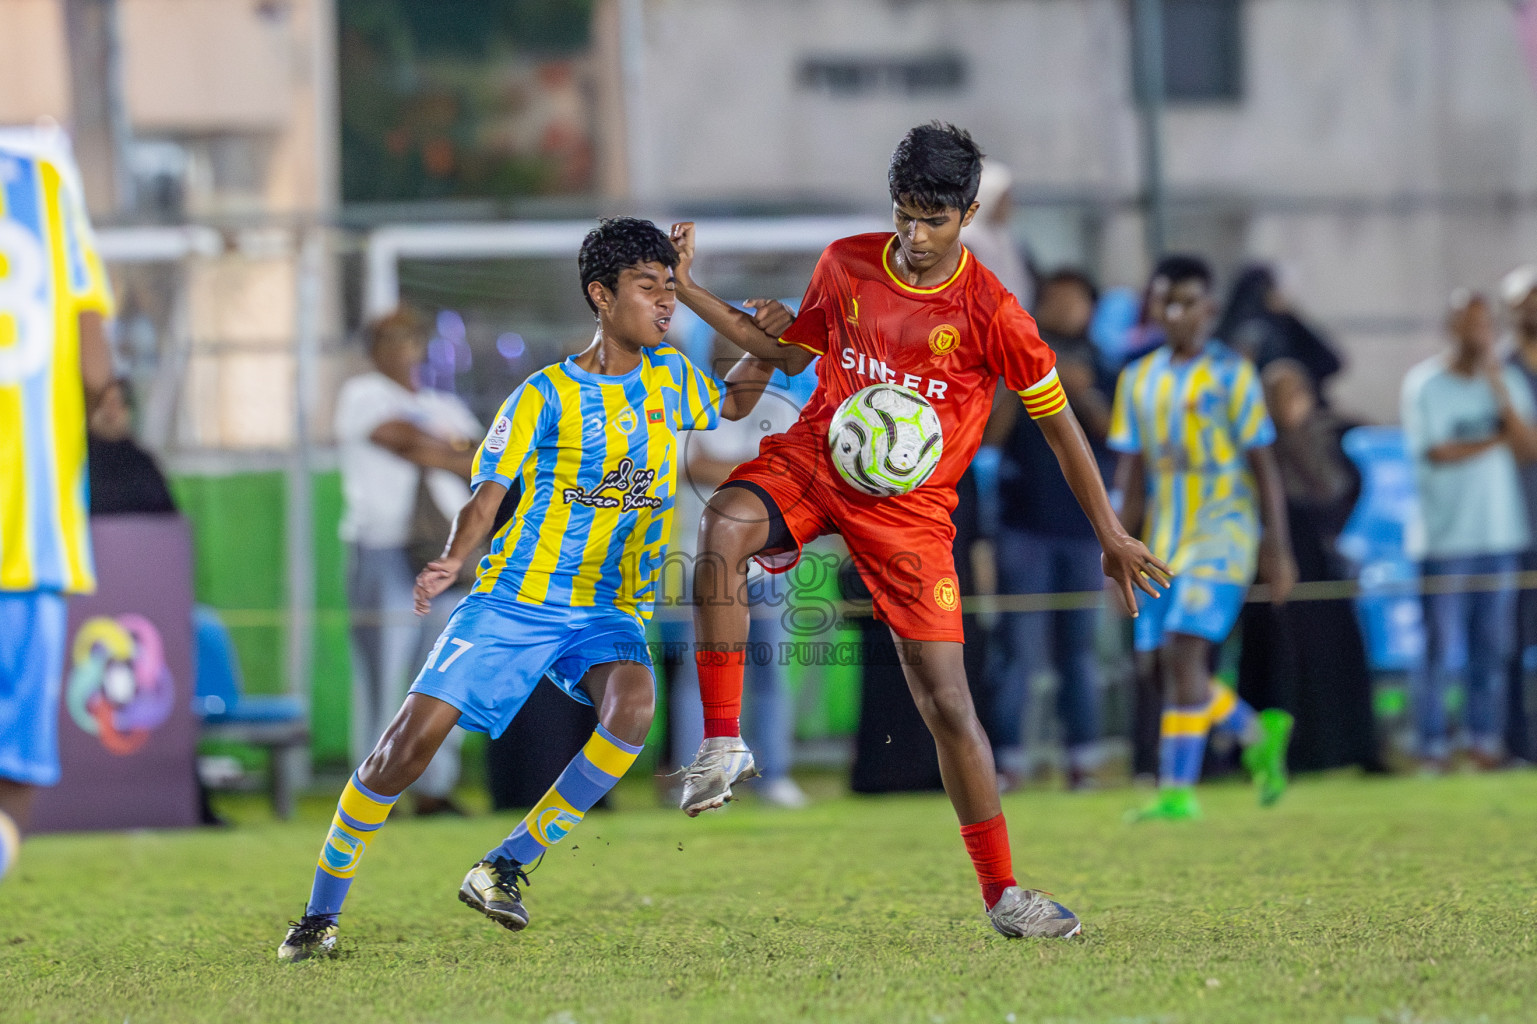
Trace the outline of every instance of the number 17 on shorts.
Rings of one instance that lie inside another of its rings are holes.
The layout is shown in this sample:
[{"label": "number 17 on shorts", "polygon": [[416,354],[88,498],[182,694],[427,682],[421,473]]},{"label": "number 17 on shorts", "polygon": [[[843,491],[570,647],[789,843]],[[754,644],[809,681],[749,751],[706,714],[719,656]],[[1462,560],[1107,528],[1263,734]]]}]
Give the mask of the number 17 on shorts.
[{"label": "number 17 on shorts", "polygon": [[[473,642],[450,637],[446,633],[441,635],[431,651],[425,663],[424,670],[428,671],[435,670],[440,673],[446,672],[453,662],[474,646]],[[452,651],[439,663],[439,659],[446,647],[452,647]]]}]

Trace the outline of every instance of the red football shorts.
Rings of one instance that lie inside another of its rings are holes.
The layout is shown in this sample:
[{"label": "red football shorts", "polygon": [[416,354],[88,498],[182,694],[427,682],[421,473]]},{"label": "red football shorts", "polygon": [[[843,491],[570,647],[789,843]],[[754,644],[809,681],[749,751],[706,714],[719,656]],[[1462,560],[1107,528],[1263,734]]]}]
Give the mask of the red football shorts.
[{"label": "red football shorts", "polygon": [[867,587],[872,592],[875,615],[904,640],[963,642],[960,600],[952,550],[955,528],[947,509],[930,495],[919,492],[892,498],[875,498],[854,490],[839,477],[820,439],[789,433],[764,438],[758,457],[738,467],[725,482],[750,482],[772,497],[795,544],[795,549],[759,555],[758,560],[768,572],[786,572],[800,559],[800,547],[821,535],[841,534]]}]

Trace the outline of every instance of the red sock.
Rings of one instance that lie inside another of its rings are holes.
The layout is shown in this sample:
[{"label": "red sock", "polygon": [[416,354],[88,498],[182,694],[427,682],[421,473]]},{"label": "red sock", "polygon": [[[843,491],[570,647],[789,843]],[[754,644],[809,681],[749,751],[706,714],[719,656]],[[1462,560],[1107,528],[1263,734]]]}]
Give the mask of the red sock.
[{"label": "red sock", "polygon": [[1011,854],[1004,815],[1000,814],[986,821],[961,826],[960,831],[968,853],[973,862],[983,894],[986,908],[990,909],[1000,898],[1005,889],[1016,884],[1012,873]]},{"label": "red sock", "polygon": [[704,717],[704,738],[740,736],[740,718],[746,657],[746,648],[729,651],[715,651],[696,648],[695,658]]}]

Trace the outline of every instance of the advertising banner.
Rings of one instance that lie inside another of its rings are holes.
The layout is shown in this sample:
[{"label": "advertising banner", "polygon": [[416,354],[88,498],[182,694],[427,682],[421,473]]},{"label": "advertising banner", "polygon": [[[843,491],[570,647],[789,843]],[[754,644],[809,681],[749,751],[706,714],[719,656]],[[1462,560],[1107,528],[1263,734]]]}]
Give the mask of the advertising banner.
[{"label": "advertising banner", "polygon": [[62,773],[59,785],[41,790],[34,809],[32,832],[191,826],[198,822],[195,762],[198,722],[193,712],[192,572],[189,527],[178,515],[120,515],[94,518],[90,526],[99,584],[95,595],[70,597],[59,732]]}]

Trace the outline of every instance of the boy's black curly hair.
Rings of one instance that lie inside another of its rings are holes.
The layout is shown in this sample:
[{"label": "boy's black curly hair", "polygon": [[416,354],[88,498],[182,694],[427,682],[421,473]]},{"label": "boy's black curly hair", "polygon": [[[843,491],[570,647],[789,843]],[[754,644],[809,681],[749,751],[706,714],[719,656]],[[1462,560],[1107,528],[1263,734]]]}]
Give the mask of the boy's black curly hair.
[{"label": "boy's black curly hair", "polygon": [[595,314],[599,311],[586,290],[590,282],[597,281],[611,292],[616,291],[621,270],[647,262],[659,262],[668,267],[677,266],[678,255],[667,235],[652,222],[634,217],[618,217],[600,220],[598,227],[589,232],[584,239],[577,258],[583,294]]},{"label": "boy's black curly hair", "polygon": [[927,211],[955,209],[964,213],[975,200],[979,185],[983,153],[966,130],[938,120],[913,128],[900,141],[892,155],[888,171],[888,183],[893,202],[911,204]]},{"label": "boy's black curly hair", "polygon": [[1213,283],[1213,275],[1210,265],[1201,257],[1188,254],[1169,254],[1159,260],[1151,276],[1151,280],[1165,279],[1171,288],[1191,280],[1199,281],[1209,290]]}]

